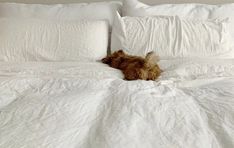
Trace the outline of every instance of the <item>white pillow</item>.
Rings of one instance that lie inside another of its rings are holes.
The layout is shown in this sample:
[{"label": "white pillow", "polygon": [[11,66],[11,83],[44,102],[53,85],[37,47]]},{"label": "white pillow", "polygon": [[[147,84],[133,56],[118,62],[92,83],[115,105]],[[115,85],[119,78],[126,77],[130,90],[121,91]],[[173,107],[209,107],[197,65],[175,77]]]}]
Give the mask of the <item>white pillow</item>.
[{"label": "white pillow", "polygon": [[164,4],[160,5],[150,6],[138,1],[139,0],[124,0],[123,4],[123,8],[122,12],[123,16],[152,16],[159,15],[176,16],[193,19],[200,19],[204,20],[211,19],[222,19],[229,18],[229,22],[228,26],[230,30],[232,36],[234,39],[234,3],[230,4],[217,5],[197,4]]},{"label": "white pillow", "polygon": [[122,18],[118,15],[115,22],[113,27],[112,38],[112,51],[115,51],[121,49],[125,50],[127,53],[135,55],[143,56],[147,53],[151,51],[155,51],[161,58],[186,57],[205,57],[203,58],[211,57],[215,57],[220,56],[231,51],[230,44],[230,38],[229,33],[226,32],[226,20],[221,21],[217,20],[191,20],[181,19],[176,16],[166,16],[144,17],[122,17]]},{"label": "white pillow", "polygon": [[111,1],[113,2],[106,2],[88,3],[66,4],[45,5],[37,4],[30,4],[8,3],[0,3],[0,17],[6,17],[29,18],[50,19],[73,20],[91,19],[92,20],[108,20],[110,24],[111,25],[114,19],[115,12],[118,11],[120,12],[122,4],[119,2]]},{"label": "white pillow", "polygon": [[27,19],[5,18],[0,18],[0,61],[64,61],[74,61],[86,58],[92,60],[97,60],[102,58],[106,56],[107,49],[108,43],[108,23],[105,21],[63,21],[55,21],[53,20],[49,21],[37,19]]}]

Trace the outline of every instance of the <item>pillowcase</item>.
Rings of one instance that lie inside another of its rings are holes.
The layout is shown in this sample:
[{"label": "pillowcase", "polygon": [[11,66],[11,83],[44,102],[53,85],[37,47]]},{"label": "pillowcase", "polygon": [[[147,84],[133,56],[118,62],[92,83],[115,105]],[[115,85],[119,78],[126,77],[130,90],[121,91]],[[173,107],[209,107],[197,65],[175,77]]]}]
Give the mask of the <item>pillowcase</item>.
[{"label": "pillowcase", "polygon": [[118,11],[120,12],[122,6],[121,2],[116,2],[112,1],[114,2],[106,2],[88,3],[66,4],[45,5],[37,4],[30,4],[8,3],[0,3],[0,17],[6,17],[29,18],[50,19],[71,20],[84,20],[82,19],[89,20],[107,20],[111,26],[114,19],[115,12]]},{"label": "pillowcase", "polygon": [[160,57],[165,59],[169,58],[186,57],[205,57],[203,58],[212,57],[217,57],[229,52],[231,50],[230,45],[230,37],[226,30],[226,20],[202,20],[193,20],[181,19],[176,16],[166,16],[144,17],[122,17],[122,19],[119,15],[116,17],[116,21],[113,27],[112,38],[112,51],[115,51],[121,49],[130,54],[142,56],[146,55],[149,51],[155,51]]},{"label": "pillowcase", "polygon": [[230,31],[234,41],[234,11],[234,3],[230,4],[217,5],[197,4],[164,4],[160,5],[150,6],[138,1],[139,0],[124,0],[123,4],[123,8],[122,12],[123,16],[151,16],[160,15],[173,16],[177,16],[188,19],[200,19],[204,20],[213,19],[222,19],[229,18],[228,28]]},{"label": "pillowcase", "polygon": [[[109,32],[111,35],[111,29],[116,11],[117,11],[121,13],[122,6],[122,2],[112,1],[110,2],[105,2],[85,3],[63,4],[46,5],[40,4],[33,4],[11,3],[0,3],[0,17],[21,18],[33,18],[49,20],[60,20],[64,21],[64,20],[68,21],[85,20],[105,20],[109,22]],[[108,51],[109,53],[110,48],[110,44],[109,42]]]},{"label": "pillowcase", "polygon": [[37,19],[28,19],[4,18],[0,18],[0,61],[64,61],[75,61],[86,58],[91,60],[95,60],[100,59],[106,56],[107,49],[108,43],[108,23],[105,21],[57,21],[53,20],[49,21]]}]

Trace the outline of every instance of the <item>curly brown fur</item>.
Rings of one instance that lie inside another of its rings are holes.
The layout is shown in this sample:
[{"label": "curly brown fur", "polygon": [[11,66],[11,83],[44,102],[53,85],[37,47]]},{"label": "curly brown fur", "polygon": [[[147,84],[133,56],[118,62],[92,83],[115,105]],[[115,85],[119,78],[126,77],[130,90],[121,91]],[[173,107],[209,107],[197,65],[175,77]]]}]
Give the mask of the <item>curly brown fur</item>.
[{"label": "curly brown fur", "polygon": [[102,59],[102,62],[109,65],[109,66],[114,68],[119,69],[123,72],[124,75],[126,80],[135,80],[139,79],[146,80],[153,80],[157,79],[160,75],[162,71],[157,64],[159,58],[152,52],[148,53],[145,58],[144,58],[137,56],[133,56],[125,54],[122,50],[118,50],[120,51],[115,52],[107,57]]}]

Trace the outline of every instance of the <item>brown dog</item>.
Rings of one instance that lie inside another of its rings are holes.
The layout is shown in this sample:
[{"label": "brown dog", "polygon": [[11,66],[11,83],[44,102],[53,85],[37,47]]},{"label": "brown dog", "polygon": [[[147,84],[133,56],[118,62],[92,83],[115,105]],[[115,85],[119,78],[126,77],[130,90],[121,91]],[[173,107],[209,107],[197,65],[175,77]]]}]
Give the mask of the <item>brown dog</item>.
[{"label": "brown dog", "polygon": [[133,56],[125,54],[122,50],[118,50],[120,51],[115,52],[107,57],[102,59],[102,62],[109,65],[109,66],[114,68],[119,69],[123,72],[124,75],[126,80],[135,80],[139,79],[146,80],[153,80],[157,79],[160,75],[162,71],[157,64],[157,63],[159,60],[159,58],[152,52],[148,53],[145,58],[140,57],[136,56]]}]

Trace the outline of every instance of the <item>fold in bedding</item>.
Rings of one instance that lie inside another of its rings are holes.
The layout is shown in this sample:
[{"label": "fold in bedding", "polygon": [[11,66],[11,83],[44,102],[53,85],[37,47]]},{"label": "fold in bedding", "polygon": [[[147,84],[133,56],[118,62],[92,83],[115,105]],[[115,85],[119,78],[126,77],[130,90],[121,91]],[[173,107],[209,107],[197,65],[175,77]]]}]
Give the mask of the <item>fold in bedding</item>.
[{"label": "fold in bedding", "polygon": [[96,62],[50,63],[0,63],[0,147],[21,148],[42,147],[53,148],[142,148],[234,148],[234,60],[185,60],[160,61],[160,65],[164,71],[161,77],[156,81],[125,81],[121,72],[106,65]]}]

